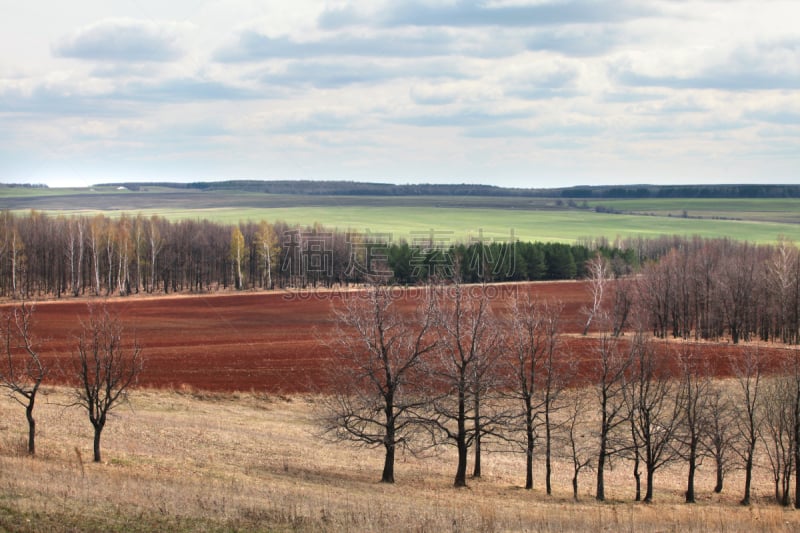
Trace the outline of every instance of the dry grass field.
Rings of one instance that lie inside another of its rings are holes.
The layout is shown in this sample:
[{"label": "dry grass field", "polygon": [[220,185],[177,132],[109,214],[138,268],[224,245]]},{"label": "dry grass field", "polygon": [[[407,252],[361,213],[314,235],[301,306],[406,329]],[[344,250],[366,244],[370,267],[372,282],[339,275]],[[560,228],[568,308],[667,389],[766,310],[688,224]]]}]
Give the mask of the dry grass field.
[{"label": "dry grass field", "polygon": [[451,488],[455,460],[449,451],[430,457],[399,456],[396,486],[378,484],[382,457],[379,450],[366,450],[322,440],[317,433],[314,396],[266,396],[249,393],[201,393],[188,389],[175,391],[133,390],[130,403],[115,411],[103,435],[103,463],[91,464],[91,427],[84,413],[72,406],[68,389],[49,387],[43,392],[37,406],[38,454],[34,459],[25,454],[23,409],[6,396],[0,397],[0,530],[9,531],[625,531],[723,531],[734,532],[800,530],[800,513],[771,504],[767,470],[758,470],[753,507],[737,506],[742,478],[733,473],[722,496],[712,495],[711,465],[701,468],[698,484],[699,503],[690,507],[682,503],[683,467],[657,473],[656,502],[650,505],[631,503],[633,485],[627,463],[618,463],[607,479],[609,503],[596,503],[591,496],[593,477],[590,471],[582,476],[581,502],[572,502],[568,464],[556,467],[553,497],[544,495],[541,469],[537,473],[538,489],[523,491],[523,456],[497,453],[484,457],[484,478],[470,481],[468,490]]}]

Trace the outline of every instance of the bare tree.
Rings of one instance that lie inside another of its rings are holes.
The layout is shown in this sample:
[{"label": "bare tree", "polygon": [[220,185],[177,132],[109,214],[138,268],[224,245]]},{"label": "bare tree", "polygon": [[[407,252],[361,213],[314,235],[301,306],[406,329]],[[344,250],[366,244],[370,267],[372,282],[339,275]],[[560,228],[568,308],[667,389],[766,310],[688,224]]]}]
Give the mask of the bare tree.
[{"label": "bare tree", "polygon": [[719,279],[722,289],[719,293],[722,306],[725,311],[725,321],[733,343],[737,344],[740,340],[750,341],[751,327],[748,321],[748,314],[753,306],[754,293],[753,289],[757,276],[757,257],[752,245],[744,243],[741,248],[730,252],[723,263],[721,275]]},{"label": "bare tree", "polygon": [[111,315],[105,305],[99,309],[91,308],[89,317],[82,325],[82,330],[77,342],[77,353],[74,359],[76,404],[85,408],[94,429],[93,457],[95,462],[101,462],[100,443],[101,434],[106,424],[108,413],[121,402],[127,400],[128,389],[135,385],[143,367],[142,350],[135,337],[132,342],[126,342],[124,328],[119,318]]},{"label": "bare tree", "polygon": [[565,430],[564,438],[566,446],[562,448],[567,450],[568,459],[572,466],[572,481],[573,497],[577,502],[579,491],[579,475],[582,470],[593,468],[593,461],[595,454],[594,443],[588,438],[586,429],[588,424],[587,415],[589,413],[590,397],[581,390],[576,390],[569,399],[566,420],[562,423]]},{"label": "bare tree", "polygon": [[688,465],[687,488],[685,495],[685,503],[695,503],[695,478],[697,469],[705,455],[702,443],[711,425],[710,416],[710,404],[711,384],[710,373],[703,361],[685,342],[679,354],[679,360],[681,404],[684,408],[683,425],[677,436],[681,444],[682,454]]},{"label": "bare tree", "polygon": [[451,286],[440,288],[436,311],[438,318],[438,331],[441,337],[436,359],[430,363],[429,372],[434,378],[434,390],[442,392],[435,395],[430,405],[431,411],[426,422],[435,442],[442,441],[457,448],[458,460],[454,486],[465,487],[469,448],[484,435],[495,433],[497,419],[506,417],[502,413],[493,411],[490,405],[485,402],[487,391],[484,385],[494,377],[490,374],[496,368],[498,337],[486,292],[481,289],[479,295],[474,294],[461,284],[457,283]]},{"label": "bare tree", "polygon": [[14,399],[24,407],[29,429],[28,436],[28,454],[35,455],[35,444],[36,424],[33,413],[37,395],[41,383],[47,374],[47,370],[38,352],[36,340],[33,333],[34,319],[34,306],[27,306],[24,302],[9,311],[3,318],[3,329],[1,333],[5,352],[5,359],[0,369],[0,382],[11,392]]},{"label": "bare tree", "polygon": [[261,283],[262,287],[269,289],[273,289],[273,281],[272,276],[273,264],[280,251],[278,237],[275,231],[275,227],[263,219],[259,224],[256,240],[258,247],[257,255],[263,262],[263,266],[260,267],[262,272],[262,279]]},{"label": "bare tree", "polygon": [[323,417],[324,429],[339,439],[353,441],[369,447],[383,446],[386,451],[381,482],[393,484],[396,448],[409,446],[416,416],[413,412],[422,406],[427,399],[419,393],[424,376],[418,371],[423,358],[436,347],[436,339],[432,332],[434,317],[431,306],[431,299],[425,297],[415,298],[416,308],[413,313],[403,312],[401,308],[403,302],[390,288],[373,286],[364,293],[346,297],[341,308],[335,312],[337,327],[331,344],[337,361],[333,376],[335,391],[326,404]]},{"label": "bare tree", "polygon": [[[529,295],[524,299],[517,294],[510,307],[510,330],[505,337],[505,348],[510,354],[511,372],[514,376],[511,396],[522,403],[521,413],[524,426],[524,446],[526,458],[526,489],[533,489],[533,454],[537,436],[537,428],[541,422],[545,425],[546,491],[551,494],[551,457],[553,424],[552,417],[554,405],[563,387],[563,382],[560,378],[556,360],[556,350],[558,342],[560,306],[551,306],[533,301]],[[539,421],[540,417],[544,417],[544,422]]]},{"label": "bare tree", "polygon": [[233,262],[233,268],[235,287],[238,290],[244,289],[243,288],[242,264],[244,260],[245,248],[245,239],[239,227],[240,226],[234,226],[231,231],[230,244],[230,257]]},{"label": "bare tree", "polygon": [[794,403],[795,395],[792,389],[792,378],[788,375],[783,375],[764,380],[759,398],[762,410],[763,420],[759,428],[759,434],[764,446],[773,477],[775,498],[778,503],[784,506],[790,506],[790,491],[792,471],[794,467]]},{"label": "bare tree", "polygon": [[758,439],[760,425],[762,421],[760,399],[763,370],[762,356],[758,348],[752,349],[747,348],[744,352],[742,359],[734,364],[734,371],[740,390],[739,404],[741,404],[739,410],[740,414],[736,421],[736,426],[741,439],[741,445],[733,449],[744,462],[745,476],[744,494],[740,504],[749,506],[751,499],[751,489],[755,450]]},{"label": "bare tree", "polygon": [[493,434],[500,419],[504,415],[492,405],[486,410],[487,402],[493,400],[497,395],[501,379],[496,370],[499,352],[499,340],[496,322],[492,322],[490,328],[494,330],[490,335],[494,337],[489,341],[490,345],[480,352],[470,370],[471,376],[472,425],[473,439],[473,465],[472,478],[480,478],[482,474],[483,437]]},{"label": "bare tree", "polygon": [[552,495],[552,457],[553,433],[558,428],[553,419],[554,415],[560,408],[560,398],[565,386],[566,376],[566,369],[557,356],[560,337],[560,317],[564,306],[559,303],[545,309],[544,328],[544,335],[548,339],[544,362],[544,372],[540,374],[542,380],[541,389],[543,396],[545,435],[545,475],[546,493]]},{"label": "bare tree", "polygon": [[633,366],[631,382],[626,389],[626,398],[630,411],[631,422],[635,439],[639,444],[636,454],[640,453],[646,469],[646,490],[644,501],[649,504],[653,500],[655,471],[677,458],[677,449],[674,445],[675,435],[683,416],[684,409],[674,383],[669,374],[669,350],[658,353],[654,344],[639,332],[631,345]]},{"label": "bare tree", "polygon": [[103,245],[102,240],[106,233],[107,220],[101,213],[92,218],[89,224],[89,241],[92,254],[92,261],[94,276],[94,293],[96,297],[100,294],[101,286],[100,261],[100,256]]},{"label": "bare tree", "polygon": [[716,480],[714,489],[714,493],[722,493],[726,474],[734,468],[734,459],[733,454],[740,436],[736,430],[736,413],[733,402],[729,394],[727,394],[725,384],[712,384],[709,392],[708,405],[708,416],[706,420],[705,438],[701,441],[701,445],[709,456],[714,459]]},{"label": "bare tree", "polygon": [[621,351],[619,338],[605,332],[600,336],[593,359],[593,377],[596,381],[595,387],[600,417],[600,425],[598,433],[596,500],[605,501],[605,481],[604,477],[606,461],[610,458],[623,452],[626,448],[622,440],[615,438],[618,432],[629,419],[625,399],[625,391],[627,383],[627,374],[631,365],[630,351]]},{"label": "bare tree", "polygon": [[19,296],[18,277],[20,270],[24,270],[26,257],[25,254],[25,244],[20,235],[18,225],[16,219],[12,219],[10,231],[11,235],[7,238],[10,242],[11,281],[12,293],[12,298],[16,299]]},{"label": "bare tree", "polygon": [[159,228],[160,220],[155,214],[147,220],[146,233],[146,239],[149,244],[150,259],[149,263],[150,285],[148,292],[153,293],[157,288],[157,258],[164,244],[163,238]]},{"label": "bare tree", "polygon": [[631,311],[634,306],[635,281],[627,278],[620,278],[615,280],[612,286],[612,294],[611,298],[612,302],[611,316],[612,322],[612,332],[613,336],[620,336],[625,329],[628,323]]},{"label": "bare tree", "polygon": [[587,316],[587,320],[584,326],[583,335],[587,335],[593,320],[600,312],[604,303],[605,288],[610,276],[610,271],[608,262],[603,256],[598,253],[594,258],[586,263],[588,285],[592,298],[592,306],[584,310]]},{"label": "bare tree", "polygon": [[82,272],[84,248],[84,230],[85,222],[82,217],[74,217],[67,220],[67,248],[66,253],[69,266],[70,286],[73,296],[78,296],[83,286]]},{"label": "bare tree", "polygon": [[775,320],[774,327],[776,336],[784,343],[798,343],[797,312],[797,298],[798,282],[797,275],[800,259],[797,248],[789,241],[784,238],[780,238],[776,249],[767,265],[768,271],[767,281],[773,301]]}]

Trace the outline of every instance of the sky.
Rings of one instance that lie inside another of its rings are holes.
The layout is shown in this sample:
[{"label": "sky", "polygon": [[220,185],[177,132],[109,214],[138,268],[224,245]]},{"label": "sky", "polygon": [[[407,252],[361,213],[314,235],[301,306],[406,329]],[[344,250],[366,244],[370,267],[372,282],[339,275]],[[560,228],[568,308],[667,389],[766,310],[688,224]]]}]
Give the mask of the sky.
[{"label": "sky", "polygon": [[52,186],[80,186],[113,181],[197,181],[231,179],[331,179],[399,183],[478,183],[517,187],[554,187],[595,184],[800,183],[800,3],[796,0],[505,0],[327,1],[305,0],[73,0],[69,2],[0,0],[0,183],[42,183]]}]

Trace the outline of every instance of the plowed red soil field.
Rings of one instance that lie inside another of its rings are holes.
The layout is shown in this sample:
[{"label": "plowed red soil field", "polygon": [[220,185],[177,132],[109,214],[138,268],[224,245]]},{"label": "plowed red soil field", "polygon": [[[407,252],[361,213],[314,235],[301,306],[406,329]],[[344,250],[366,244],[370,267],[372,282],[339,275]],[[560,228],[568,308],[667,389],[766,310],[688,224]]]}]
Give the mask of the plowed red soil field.
[{"label": "plowed red soil field", "polygon": [[[342,298],[353,297],[351,291],[320,291],[310,292],[263,292],[142,298],[138,297],[47,302],[36,303],[36,331],[41,341],[41,354],[57,365],[50,379],[65,381],[68,374],[82,320],[88,315],[90,305],[104,304],[124,322],[128,337],[136,336],[143,348],[146,364],[139,385],[160,388],[188,388],[212,391],[263,391],[269,393],[311,392],[326,389],[330,354],[320,339],[332,334],[334,307],[341,304]],[[509,298],[513,291],[527,291],[542,299],[559,300],[564,304],[563,329],[569,336],[562,345],[571,355],[582,363],[575,373],[589,379],[589,363],[595,340],[579,336],[585,317],[580,310],[589,303],[589,292],[582,282],[549,282],[490,286],[492,298],[500,302]],[[697,344],[697,349],[703,352],[719,374],[729,374],[728,360],[742,350],[721,344]],[[406,298],[414,298],[415,290],[404,293]]]}]

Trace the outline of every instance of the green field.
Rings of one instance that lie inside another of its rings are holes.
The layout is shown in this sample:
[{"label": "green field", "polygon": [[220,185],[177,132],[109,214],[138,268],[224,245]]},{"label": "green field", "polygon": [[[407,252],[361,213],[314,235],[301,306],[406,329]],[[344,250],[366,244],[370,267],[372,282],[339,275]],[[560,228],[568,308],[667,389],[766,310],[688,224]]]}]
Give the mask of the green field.
[{"label": "green field", "polygon": [[143,215],[158,214],[170,219],[205,218],[223,222],[254,221],[265,219],[271,221],[281,220],[292,224],[311,225],[318,222],[327,227],[347,230],[391,233],[394,239],[404,238],[408,240],[418,232],[442,232],[452,236],[453,240],[467,240],[481,231],[488,238],[508,239],[513,231],[514,237],[523,241],[572,242],[585,238],[604,236],[610,239],[633,236],[652,237],[663,235],[698,235],[704,237],[727,237],[754,242],[775,242],[780,234],[795,240],[800,240],[800,226],[794,224],[720,220],[699,220],[663,217],[603,214],[577,210],[537,210],[523,211],[496,209],[403,207],[311,207],[292,208],[184,210],[165,212],[158,210],[142,210]]},{"label": "green field", "polygon": [[[420,232],[437,232],[437,238],[466,241],[482,232],[484,237],[506,240],[512,236],[523,241],[547,241],[574,242],[585,238],[654,237],[665,235],[724,237],[762,243],[775,242],[780,235],[800,242],[800,200],[697,200],[693,199],[635,200],[594,200],[569,207],[554,199],[511,197],[411,196],[348,196],[282,195],[220,191],[211,192],[152,187],[136,192],[107,187],[91,189],[34,189],[0,188],[0,208],[22,214],[33,208],[49,214],[103,214],[117,216],[122,213],[164,216],[169,219],[207,219],[220,222],[258,221],[263,219],[307,226],[317,223],[335,229],[391,233],[393,240],[414,238]],[[610,208],[626,214],[596,213],[595,206]]]}]

